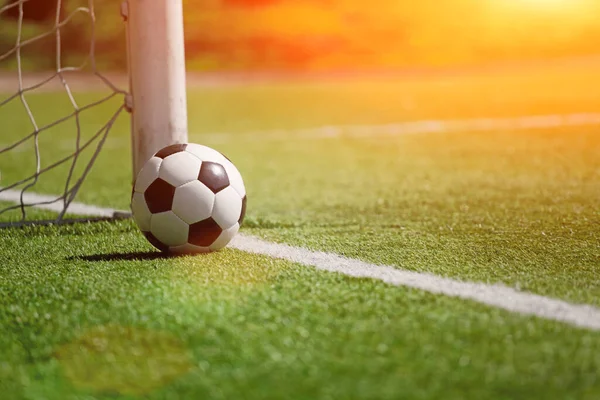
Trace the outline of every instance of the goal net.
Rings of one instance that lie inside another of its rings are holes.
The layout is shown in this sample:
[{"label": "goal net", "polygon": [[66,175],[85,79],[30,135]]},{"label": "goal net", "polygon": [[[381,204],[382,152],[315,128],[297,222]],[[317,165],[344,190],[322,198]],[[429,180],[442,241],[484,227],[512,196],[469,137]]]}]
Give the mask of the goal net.
[{"label": "goal net", "polygon": [[[89,187],[90,175],[98,175],[97,166],[101,152],[111,152],[109,159],[115,157],[132,159],[133,170],[128,177],[135,175],[145,160],[162,146],[187,140],[182,10],[180,0],[130,1],[104,0],[0,0],[0,227],[37,223],[57,223],[85,219],[120,218],[128,214],[110,212],[110,200],[88,192],[102,192],[101,188]],[[96,199],[107,208],[77,206],[82,197],[89,203]],[[109,184],[106,180],[94,179],[90,185]]]}]

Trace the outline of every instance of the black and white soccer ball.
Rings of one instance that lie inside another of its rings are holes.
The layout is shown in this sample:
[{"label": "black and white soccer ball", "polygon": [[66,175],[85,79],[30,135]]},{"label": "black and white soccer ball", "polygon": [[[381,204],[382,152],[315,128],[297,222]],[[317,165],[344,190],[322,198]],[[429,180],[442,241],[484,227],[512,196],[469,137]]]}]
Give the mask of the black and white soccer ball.
[{"label": "black and white soccer ball", "polygon": [[162,149],[146,162],[136,178],[131,199],[131,208],[135,222],[151,244],[162,251],[177,253],[201,253],[219,250],[227,245],[237,233],[244,219],[246,208],[246,191],[241,174],[231,161],[218,151],[202,145],[189,143],[171,145]]}]

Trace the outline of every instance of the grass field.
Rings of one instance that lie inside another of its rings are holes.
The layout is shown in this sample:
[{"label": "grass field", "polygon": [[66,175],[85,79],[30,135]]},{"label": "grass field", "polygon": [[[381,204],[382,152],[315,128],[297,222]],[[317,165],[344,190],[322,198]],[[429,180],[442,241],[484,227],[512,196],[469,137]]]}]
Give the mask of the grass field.
[{"label": "grass field", "polygon": [[[181,398],[234,399],[600,399],[600,333],[541,318],[524,316],[473,302],[321,271],[301,265],[231,249],[203,256],[169,258],[158,255],[129,220],[118,222],[0,230],[0,388],[3,399]],[[597,112],[600,108],[600,74],[597,68],[581,65],[506,73],[314,82],[230,84],[189,90],[190,140],[217,148],[234,161],[245,178],[249,201],[244,233],[270,241],[340,254],[356,259],[473,282],[496,283],[569,302],[600,306],[600,125],[589,126],[364,136],[345,134],[344,127],[384,125],[406,121]],[[131,176],[127,117],[120,116],[76,201],[121,209],[128,208]],[[75,124],[71,120],[39,136],[43,165],[73,151]],[[40,126],[72,111],[64,93],[37,93],[27,97]],[[27,174],[35,166],[32,145],[0,155],[1,187]],[[0,108],[2,146],[32,130],[21,105],[16,100]],[[82,136],[89,138],[122,103],[119,97],[82,115]],[[60,168],[42,177],[33,190],[39,193],[60,193],[68,168]],[[305,129],[336,125],[341,134],[334,137],[307,135]],[[76,98],[85,104],[103,93],[78,92]],[[46,218],[50,212],[33,210],[31,214]],[[4,220],[19,217],[15,212],[1,215]]]}]

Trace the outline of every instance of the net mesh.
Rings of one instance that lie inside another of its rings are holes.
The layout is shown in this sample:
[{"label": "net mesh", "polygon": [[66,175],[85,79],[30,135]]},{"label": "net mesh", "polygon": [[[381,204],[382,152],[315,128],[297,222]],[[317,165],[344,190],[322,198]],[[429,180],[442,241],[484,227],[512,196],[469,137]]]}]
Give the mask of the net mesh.
[{"label": "net mesh", "polygon": [[[100,71],[97,59],[97,26],[94,0],[85,0],[76,5],[74,1],[58,0],[43,0],[44,4],[54,2],[52,12],[43,24],[30,22],[26,13],[41,5],[42,1],[26,0],[12,0],[5,4],[0,0],[0,38],[4,39],[5,46],[0,48],[0,174],[0,226],[26,224],[41,218],[57,223],[69,220],[68,209],[89,174],[115,123],[126,107],[127,93]],[[87,48],[78,59],[72,52],[65,57],[63,49],[67,32],[71,39],[68,43],[85,38]],[[52,69],[32,74],[24,72],[31,68],[32,59],[34,63],[52,62]],[[72,87],[78,85],[86,90],[94,88],[94,95],[79,95]],[[7,49],[6,40],[11,34],[14,41]],[[46,53],[51,59],[40,60],[41,53]],[[85,34],[71,27],[85,27]],[[39,213],[40,208],[54,212]],[[110,10],[118,15],[118,8]],[[47,194],[39,197],[38,192]]]}]

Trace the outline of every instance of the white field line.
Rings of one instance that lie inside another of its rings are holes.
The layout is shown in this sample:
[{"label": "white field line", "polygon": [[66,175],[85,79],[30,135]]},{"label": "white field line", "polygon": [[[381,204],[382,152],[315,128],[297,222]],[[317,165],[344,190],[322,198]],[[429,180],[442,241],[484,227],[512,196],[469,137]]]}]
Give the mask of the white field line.
[{"label": "white field line", "polygon": [[[236,133],[217,132],[205,133],[189,133],[190,142],[206,143],[210,145],[239,142],[305,140],[313,140],[348,137],[353,138],[368,137],[397,136],[417,134],[467,132],[480,132],[504,130],[551,129],[562,127],[589,126],[600,126],[600,113],[575,113],[567,114],[532,115],[516,117],[496,118],[484,118],[437,120],[419,120],[377,125],[331,125],[302,129],[253,131]],[[104,145],[104,149],[120,149],[129,143],[129,138],[118,136],[109,136]],[[60,140],[60,150],[74,150],[74,140]],[[31,151],[27,146],[20,146],[11,151],[16,153]],[[9,143],[0,143],[0,149],[9,145]]]},{"label": "white field line", "polygon": [[[389,266],[373,264],[325,252],[313,251],[303,248],[267,242],[251,236],[239,234],[231,243],[230,247],[243,251],[290,261],[322,270],[354,277],[376,279],[392,285],[409,287],[429,292],[473,301],[524,315],[539,317],[593,330],[600,330],[600,309],[590,305],[569,303],[565,301],[519,291],[503,285],[460,281],[427,273],[402,270]],[[116,210],[77,203],[71,203],[70,213],[91,216],[112,216]],[[26,201],[31,203],[55,199],[55,197],[28,193]],[[19,192],[0,192],[0,199],[19,202]],[[58,211],[61,205],[57,203]]]},{"label": "white field line", "polygon": [[376,279],[397,286],[403,286],[422,290],[427,292],[470,300],[516,313],[553,320],[588,329],[600,330],[600,309],[589,305],[572,304],[561,300],[519,291],[503,285],[467,282],[442,277],[427,273],[402,270],[390,266],[378,265],[344,257],[339,255],[280,244],[267,242],[257,238],[245,235],[238,235],[233,241],[230,246],[239,250],[291,261],[326,271],[340,273],[351,277]]},{"label": "white field line", "polygon": [[[55,195],[45,195],[28,192],[25,192],[23,196],[23,201],[25,205],[33,205],[37,208],[58,212],[62,212],[64,205],[63,200]],[[68,211],[70,214],[79,215],[99,217],[112,217],[116,210],[73,202],[69,206]],[[6,201],[20,203],[21,194],[21,190],[6,190],[1,192],[0,193],[0,201]],[[34,205],[38,203],[49,203],[47,204]]]},{"label": "white field line", "polygon": [[378,125],[356,125],[340,126],[332,125],[302,129],[241,132],[236,134],[228,133],[211,133],[201,134],[197,133],[189,135],[191,140],[205,141],[207,140],[211,143],[225,143],[233,141],[253,141],[257,139],[275,141],[283,141],[293,139],[322,139],[346,137],[397,136],[415,134],[489,131],[506,130],[549,129],[563,127],[586,126],[600,125],[600,113],[574,113],[568,114],[533,115],[516,117],[496,118],[481,118],[446,120],[420,120]]}]

